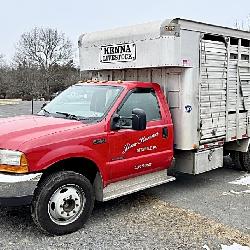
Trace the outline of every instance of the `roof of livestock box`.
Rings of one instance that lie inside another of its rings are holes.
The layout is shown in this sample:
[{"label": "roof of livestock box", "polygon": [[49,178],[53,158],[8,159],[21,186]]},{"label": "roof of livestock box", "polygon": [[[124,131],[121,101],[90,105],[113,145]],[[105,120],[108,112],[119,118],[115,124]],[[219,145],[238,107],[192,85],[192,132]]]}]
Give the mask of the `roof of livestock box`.
[{"label": "roof of livestock box", "polygon": [[236,29],[178,18],[161,21],[147,23],[107,30],[84,34],[80,36],[79,41],[80,65],[82,70],[98,70],[109,69],[132,68],[175,66],[181,67],[190,66],[185,64],[190,61],[194,62],[197,61],[199,50],[200,34],[202,33],[246,39],[250,40],[250,32]]}]

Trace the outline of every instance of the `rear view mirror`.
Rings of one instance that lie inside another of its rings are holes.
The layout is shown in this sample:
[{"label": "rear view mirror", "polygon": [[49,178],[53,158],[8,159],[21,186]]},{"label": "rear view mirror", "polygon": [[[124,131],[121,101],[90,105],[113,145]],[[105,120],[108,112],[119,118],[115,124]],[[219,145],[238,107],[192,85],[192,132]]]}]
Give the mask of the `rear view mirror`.
[{"label": "rear view mirror", "polygon": [[137,108],[136,108],[132,110],[132,129],[135,130],[145,130],[146,128],[146,114],[144,110]]}]

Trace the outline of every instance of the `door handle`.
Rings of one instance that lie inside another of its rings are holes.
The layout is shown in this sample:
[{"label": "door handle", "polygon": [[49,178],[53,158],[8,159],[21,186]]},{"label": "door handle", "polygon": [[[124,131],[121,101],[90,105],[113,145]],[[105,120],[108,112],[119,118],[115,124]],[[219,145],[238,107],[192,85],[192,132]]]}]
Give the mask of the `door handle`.
[{"label": "door handle", "polygon": [[168,128],[166,127],[165,126],[162,130],[162,136],[163,138],[167,138],[168,136]]}]

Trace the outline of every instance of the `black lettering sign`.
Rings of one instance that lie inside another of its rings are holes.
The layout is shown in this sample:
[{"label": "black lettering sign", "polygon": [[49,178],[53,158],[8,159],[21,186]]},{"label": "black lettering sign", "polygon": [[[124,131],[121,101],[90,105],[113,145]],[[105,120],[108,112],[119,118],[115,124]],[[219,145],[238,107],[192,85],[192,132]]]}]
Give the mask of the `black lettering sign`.
[{"label": "black lettering sign", "polygon": [[130,46],[128,45],[127,44],[126,53],[131,53]]},{"label": "black lettering sign", "polygon": [[104,50],[104,54],[109,54],[109,47],[105,47]]},{"label": "black lettering sign", "polygon": [[136,59],[136,54],[135,56],[136,51],[136,47],[135,44],[118,44],[116,45],[110,45],[104,46],[101,48],[101,52],[100,61],[104,63],[127,62],[132,61]]}]

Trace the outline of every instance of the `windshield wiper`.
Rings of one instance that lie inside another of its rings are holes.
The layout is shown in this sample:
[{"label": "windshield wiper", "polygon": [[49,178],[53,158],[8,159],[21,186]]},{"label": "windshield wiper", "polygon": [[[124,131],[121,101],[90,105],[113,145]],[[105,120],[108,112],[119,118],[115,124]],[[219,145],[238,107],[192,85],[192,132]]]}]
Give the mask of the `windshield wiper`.
[{"label": "windshield wiper", "polygon": [[56,114],[63,115],[67,118],[69,119],[78,120],[78,121],[81,120],[81,117],[68,113],[64,112],[56,112]]},{"label": "windshield wiper", "polygon": [[42,110],[46,115],[51,115],[51,113],[45,109],[43,107]]},{"label": "windshield wiper", "polygon": [[89,121],[97,119],[96,117],[88,117],[76,116],[76,115],[65,112],[56,112],[56,114],[63,115],[67,118],[69,119],[78,120],[76,121],[86,120],[84,121],[91,120]]}]

